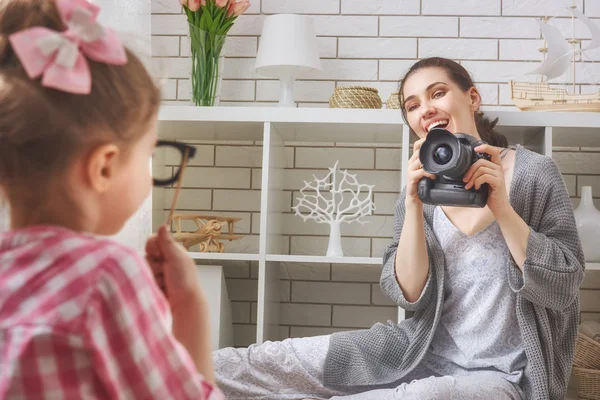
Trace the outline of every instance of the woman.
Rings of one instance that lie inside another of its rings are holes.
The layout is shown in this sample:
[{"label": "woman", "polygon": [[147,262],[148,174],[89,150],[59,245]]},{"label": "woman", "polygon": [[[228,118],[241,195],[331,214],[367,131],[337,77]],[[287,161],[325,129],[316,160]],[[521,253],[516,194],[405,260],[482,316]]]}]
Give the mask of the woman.
[{"label": "woman", "polygon": [[[404,119],[418,136],[408,168],[408,182],[396,206],[394,240],[384,253],[381,286],[384,293],[404,309],[414,311],[413,317],[399,323],[377,324],[370,329],[310,338],[292,339],[241,349],[225,349],[213,353],[218,384],[230,399],[279,399],[328,398],[353,400],[382,399],[507,399],[552,400],[564,399],[569,378],[579,317],[579,287],[584,277],[584,259],[569,198],[561,175],[552,159],[532,152],[521,146],[508,150],[506,138],[492,131],[495,123],[485,119],[479,111],[481,97],[463,66],[447,59],[430,57],[414,64],[401,82],[400,95]],[[485,208],[462,208],[425,205],[419,200],[416,188],[421,177],[436,178],[423,170],[418,155],[427,132],[435,126],[441,126],[453,133],[467,133],[488,142],[474,150],[491,156],[475,162],[463,177],[467,188],[488,184],[489,196]]]}]

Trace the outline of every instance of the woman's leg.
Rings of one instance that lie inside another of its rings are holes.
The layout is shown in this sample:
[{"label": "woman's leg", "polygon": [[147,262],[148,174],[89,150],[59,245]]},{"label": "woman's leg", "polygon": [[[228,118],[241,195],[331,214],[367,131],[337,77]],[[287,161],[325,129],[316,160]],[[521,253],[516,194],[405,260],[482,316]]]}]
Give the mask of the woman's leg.
[{"label": "woman's leg", "polygon": [[323,387],[322,381],[324,362],[329,346],[329,336],[318,336],[316,337],[287,339],[280,342],[269,342],[240,349],[230,348],[218,350],[213,353],[213,362],[218,386],[230,400],[252,399],[269,400],[299,399],[308,398],[328,399],[333,396],[343,394]]},{"label": "woman's leg", "polygon": [[456,400],[520,400],[524,398],[520,389],[515,385],[503,379],[500,374],[492,373],[470,374],[459,376],[430,377],[412,381],[408,383],[404,383],[393,389],[381,389],[347,396],[333,397],[330,400]]}]

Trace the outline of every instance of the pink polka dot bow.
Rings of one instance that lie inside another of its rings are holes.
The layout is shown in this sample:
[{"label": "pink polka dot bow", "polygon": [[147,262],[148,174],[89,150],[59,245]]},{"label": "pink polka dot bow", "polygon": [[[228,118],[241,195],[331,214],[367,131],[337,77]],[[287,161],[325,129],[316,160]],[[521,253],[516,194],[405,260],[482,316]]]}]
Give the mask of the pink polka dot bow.
[{"label": "pink polka dot bow", "polygon": [[9,40],[14,51],[31,80],[42,77],[42,85],[48,87],[75,94],[89,94],[91,90],[91,73],[86,57],[95,61],[115,65],[123,65],[127,63],[127,58],[125,50],[116,34],[109,29],[101,26],[96,20],[100,8],[83,0],[55,0],[66,29],[63,33],[39,26],[33,27],[10,35]]}]

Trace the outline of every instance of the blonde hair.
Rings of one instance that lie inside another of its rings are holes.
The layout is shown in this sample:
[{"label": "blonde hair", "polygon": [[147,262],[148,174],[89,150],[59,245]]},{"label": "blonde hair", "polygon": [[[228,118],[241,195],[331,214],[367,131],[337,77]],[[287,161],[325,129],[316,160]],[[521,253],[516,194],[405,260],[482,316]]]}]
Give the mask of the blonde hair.
[{"label": "blonde hair", "polygon": [[121,66],[109,65],[88,60],[92,77],[92,86],[90,95],[75,95],[42,86],[39,79],[32,80],[26,74],[7,39],[10,34],[35,26],[41,26],[60,31],[66,30],[54,0],[0,0],[0,186],[11,199],[11,192],[19,187],[40,189],[53,175],[60,174],[76,155],[98,144],[114,141],[125,149],[144,134],[158,111],[160,100],[159,90],[139,58],[127,49],[128,64]]}]

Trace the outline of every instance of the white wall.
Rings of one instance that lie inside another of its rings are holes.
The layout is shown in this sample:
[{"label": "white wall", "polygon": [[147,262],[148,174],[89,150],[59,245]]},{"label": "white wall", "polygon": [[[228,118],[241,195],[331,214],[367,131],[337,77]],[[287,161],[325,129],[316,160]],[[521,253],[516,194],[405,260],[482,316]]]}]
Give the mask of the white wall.
[{"label": "white wall", "polygon": [[[125,44],[134,51],[145,63],[149,68],[151,55],[150,44],[151,22],[151,0],[93,0],[92,2],[102,7],[99,17],[100,22],[116,30]],[[116,235],[115,239],[140,251],[144,249],[146,240],[151,233],[152,225],[152,200],[150,195],[136,214],[132,216],[120,233]]]},{"label": "white wall", "polygon": [[[570,30],[571,20],[564,15],[572,0],[253,0],[249,13],[239,19],[228,38],[222,105],[252,106],[275,103],[278,99],[278,81],[258,77],[253,70],[262,22],[267,13],[300,13],[313,15],[321,49],[323,71],[313,79],[297,82],[299,107],[326,107],[335,86],[361,84],[378,88],[383,101],[396,89],[404,70],[419,58],[438,54],[456,59],[473,73],[487,108],[515,109],[508,97],[508,79],[525,77],[523,73],[536,67],[540,58],[537,48],[542,44],[534,17],[555,11],[562,16],[553,21],[565,34]],[[322,225],[308,234],[301,218],[293,216],[291,207],[305,179],[326,174],[328,165],[324,160],[340,160],[340,166],[358,174],[358,180],[375,185],[376,213],[362,231],[343,226],[343,248],[356,256],[379,256],[391,239],[394,203],[398,196],[399,147],[337,143],[287,143],[287,166],[285,183],[290,206],[286,227],[289,232],[289,250],[295,254],[324,254],[327,243],[327,229]],[[317,264],[291,264],[283,266],[281,289],[283,335],[304,336],[369,326],[374,322],[395,318],[396,308],[380,293],[378,282],[381,268],[373,266]],[[252,142],[198,142],[198,155],[186,173],[187,182],[179,198],[179,211],[197,211],[243,217],[238,226],[246,238],[225,245],[228,252],[255,252],[258,245],[260,198],[261,148]],[[163,99],[166,104],[188,103],[190,61],[188,57],[187,24],[177,0],[152,0],[152,29],[153,73],[163,81]],[[246,345],[255,341],[257,269],[255,264],[241,262],[225,264],[228,290],[232,302],[236,345]],[[574,143],[572,147],[554,148],[554,156],[564,176],[574,204],[578,205],[581,185],[591,185],[600,210],[600,148],[583,148]],[[600,320],[600,272],[588,273],[581,292],[583,317]],[[163,222],[173,190],[155,190],[156,223]],[[600,25],[600,0],[576,0],[578,7]],[[586,76],[579,73],[577,88],[583,91],[594,90]],[[575,33],[583,39],[590,38],[584,28]],[[590,66],[600,82],[600,66]],[[590,55],[600,61],[600,51]]]},{"label": "white wall", "polygon": [[[523,74],[537,67],[542,56],[537,50],[542,44],[538,27],[533,17],[559,15],[553,22],[565,35],[571,36],[571,20],[565,7],[571,6],[572,0],[327,0],[296,1],[292,0],[253,0],[248,13],[238,19],[228,38],[222,97],[224,104],[251,105],[278,101],[278,81],[258,77],[253,68],[263,21],[266,14],[283,13],[304,13],[313,17],[320,44],[323,70],[311,79],[297,83],[297,98],[301,106],[326,106],[335,86],[362,83],[379,89],[384,102],[397,87],[397,83],[406,68],[419,58],[435,55],[450,57],[460,61],[473,75],[483,93],[484,105],[512,108],[507,82],[512,78],[531,79]],[[163,79],[165,101],[188,101],[190,92],[189,73],[192,64],[188,57],[187,22],[176,0],[152,0],[152,31],[153,69],[156,76]],[[579,71],[577,75],[577,90],[590,91],[590,75],[600,82],[600,68],[589,63],[585,73]],[[576,0],[575,5],[600,24],[600,0]],[[590,38],[589,30],[577,24],[576,37],[585,40]],[[594,61],[600,61],[600,49],[590,53]]]}]

